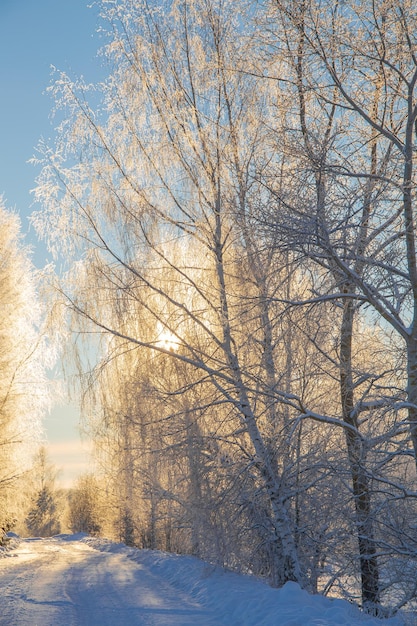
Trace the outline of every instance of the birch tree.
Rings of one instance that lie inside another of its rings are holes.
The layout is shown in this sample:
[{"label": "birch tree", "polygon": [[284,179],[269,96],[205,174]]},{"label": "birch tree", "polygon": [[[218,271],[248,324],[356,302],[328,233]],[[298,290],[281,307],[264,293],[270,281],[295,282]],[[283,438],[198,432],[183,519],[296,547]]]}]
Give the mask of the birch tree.
[{"label": "birch tree", "polygon": [[[284,4],[280,5],[282,12],[294,25],[303,49],[299,54],[311,64],[306,82],[300,83],[301,99],[306,91],[313,92],[317,102],[329,107],[329,114],[336,118],[335,126],[326,135],[335,143],[339,135],[339,157],[334,149],[330,157],[326,155],[322,174],[338,179],[339,184],[353,179],[355,188],[349,192],[350,202],[361,193],[360,201],[361,211],[345,217],[345,228],[340,224],[331,236],[325,225],[321,231],[322,253],[325,246],[328,263],[334,263],[336,271],[350,283],[350,288],[360,292],[360,298],[372,306],[383,322],[392,326],[404,341],[408,360],[408,379],[407,388],[410,435],[414,451],[414,385],[413,381],[415,309],[415,249],[413,221],[414,181],[413,177],[415,118],[415,84],[417,76],[412,33],[416,18],[414,6],[409,2],[379,3],[363,6],[352,2],[334,9],[329,5],[303,4],[302,16],[298,21]],[[318,75],[328,82],[325,87],[317,79]]]},{"label": "birch tree", "polygon": [[1,427],[0,448],[0,495],[1,509],[0,520],[4,525],[8,518],[16,518],[21,512],[20,492],[17,487],[19,479],[29,470],[34,446],[39,442],[42,431],[42,417],[49,406],[50,394],[45,373],[51,353],[46,336],[42,329],[43,315],[41,303],[37,291],[37,276],[30,259],[28,248],[24,246],[20,232],[20,222],[16,214],[7,211],[2,201],[0,207],[0,298],[1,304],[0,327],[0,423]]},{"label": "birch tree", "polygon": [[[398,532],[393,522],[401,508],[410,517],[414,506],[409,459],[413,454],[401,370],[394,362],[399,344],[387,329],[405,327],[412,302],[408,270],[402,262],[405,242],[397,168],[400,157],[392,133],[401,133],[400,92],[390,85],[392,65],[382,53],[376,61],[370,52],[372,36],[360,47],[350,14],[366,17],[367,8],[344,6],[327,15],[313,2],[296,6],[271,2],[260,44],[258,5],[207,0],[154,3],[121,1],[101,3],[110,38],[104,52],[112,67],[109,79],[94,90],[60,73],[50,90],[56,101],[57,137],[55,146],[39,145],[41,170],[35,197],[43,207],[33,218],[37,229],[70,264],[60,288],[72,315],[73,328],[96,337],[97,366],[83,379],[91,398],[86,410],[110,476],[118,533],[142,545],[190,551],[206,557],[209,540],[227,543],[226,565],[240,561],[278,586],[291,579],[310,589],[351,593],[350,581],[357,576],[364,606],[378,613],[384,585],[388,591],[398,582],[385,573],[412,552],[413,533]],[[356,109],[347,98],[343,83],[371,73]],[[231,514],[257,548],[251,556],[227,519]],[[370,331],[370,310],[379,317],[378,328]],[[410,584],[400,602],[413,596]]]},{"label": "birch tree", "polygon": [[[271,578],[277,586],[291,579],[308,586],[297,544],[289,482],[293,465],[285,444],[291,440],[290,420],[305,413],[305,406],[291,387],[291,374],[285,382],[274,361],[279,353],[277,311],[269,305],[278,286],[272,279],[279,260],[257,251],[254,238],[249,234],[250,218],[257,205],[268,203],[264,187],[256,181],[256,166],[270,157],[263,119],[268,109],[268,94],[257,81],[235,71],[236,63],[243,57],[253,29],[245,5],[205,2],[176,2],[164,7],[142,3],[102,3],[113,37],[105,52],[115,67],[103,88],[105,108],[102,112],[90,110],[85,87],[61,74],[52,88],[59,112],[64,108],[69,113],[60,123],[56,148],[40,146],[42,169],[36,194],[44,209],[33,218],[40,232],[46,236],[52,249],[58,246],[67,254],[83,254],[65,287],[73,311],[105,335],[120,339],[114,358],[122,345],[147,349],[175,360],[197,372],[195,386],[211,385],[213,401],[224,403],[238,422],[248,465],[256,476],[268,510],[271,552]],[[182,349],[172,350],[158,339],[162,328]],[[280,355],[280,368],[290,370],[290,364]]]},{"label": "birch tree", "polygon": [[[376,409],[385,405],[386,440],[398,452],[389,456],[391,462],[402,464],[401,459],[416,452],[414,437],[414,358],[413,351],[415,327],[415,258],[413,192],[413,158],[416,71],[413,36],[416,14],[409,2],[331,3],[302,2],[297,7],[280,1],[270,4],[276,25],[270,32],[281,47],[280,74],[272,65],[270,77],[273,81],[287,80],[287,89],[298,106],[290,109],[297,122],[290,132],[286,131],[287,146],[297,166],[301,202],[291,207],[275,225],[289,242],[308,258],[312,259],[332,277],[331,291],[321,295],[328,302],[331,298],[343,311],[340,326],[340,398],[350,464],[357,523],[362,583],[362,603],[371,611],[378,610],[380,590],[374,510],[372,506],[371,481],[376,480],[369,463],[371,442],[362,431],[362,424],[371,424]],[[368,372],[364,379],[355,364],[355,317],[369,315],[370,306],[383,329],[389,326],[402,338],[407,355],[406,403],[403,403],[401,373],[395,384],[393,373],[383,382],[383,371]],[[364,395],[371,378],[377,381],[382,394]],[[405,441],[404,429],[408,424],[410,436],[409,443]],[[277,186],[277,199],[286,201]],[[381,427],[377,417],[374,433]],[[407,406],[408,419],[403,418]]]}]

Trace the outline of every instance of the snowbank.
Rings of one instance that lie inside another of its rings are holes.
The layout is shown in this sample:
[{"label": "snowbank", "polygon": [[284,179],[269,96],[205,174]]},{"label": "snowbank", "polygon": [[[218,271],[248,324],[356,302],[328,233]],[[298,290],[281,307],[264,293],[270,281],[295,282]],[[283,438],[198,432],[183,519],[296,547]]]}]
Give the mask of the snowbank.
[{"label": "snowbank", "polygon": [[385,620],[381,620],[365,615],[356,607],[343,600],[327,598],[319,595],[311,595],[300,588],[298,584],[289,582],[282,589],[273,589],[262,582],[249,576],[239,575],[208,564],[194,557],[173,555],[157,551],[135,549],[103,539],[84,537],[83,541],[98,550],[102,551],[123,553],[131,559],[143,565],[154,574],[168,582],[180,591],[192,596],[197,602],[213,611],[229,626],[402,626],[406,623],[414,625],[417,621],[405,621],[399,616]]},{"label": "snowbank", "polygon": [[0,558],[10,556],[10,551],[17,547],[20,541],[20,537],[16,534],[12,532],[7,532],[3,540],[4,544],[0,546]]}]

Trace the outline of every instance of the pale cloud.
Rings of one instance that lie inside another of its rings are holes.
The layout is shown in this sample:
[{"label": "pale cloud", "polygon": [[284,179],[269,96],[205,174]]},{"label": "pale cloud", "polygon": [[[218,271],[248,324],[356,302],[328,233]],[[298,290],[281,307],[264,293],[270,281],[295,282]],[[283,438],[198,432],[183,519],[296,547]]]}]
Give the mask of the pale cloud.
[{"label": "pale cloud", "polygon": [[72,486],[79,475],[93,470],[93,465],[91,460],[92,446],[92,441],[82,441],[78,439],[64,441],[52,442],[47,444],[48,455],[50,460],[56,467],[59,472],[57,480],[58,485],[64,488],[68,488]]}]

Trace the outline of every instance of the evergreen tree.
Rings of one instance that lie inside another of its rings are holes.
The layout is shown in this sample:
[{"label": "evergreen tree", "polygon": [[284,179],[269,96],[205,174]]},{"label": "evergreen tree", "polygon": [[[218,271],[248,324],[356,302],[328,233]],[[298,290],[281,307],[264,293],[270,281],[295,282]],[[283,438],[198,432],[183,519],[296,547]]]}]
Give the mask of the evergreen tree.
[{"label": "evergreen tree", "polygon": [[60,533],[60,509],[55,487],[56,472],[54,468],[48,461],[45,448],[42,446],[36,455],[33,469],[34,481],[34,494],[31,501],[31,507],[27,515],[25,522],[28,529],[31,535],[45,537],[54,535]]},{"label": "evergreen tree", "polygon": [[30,510],[26,519],[26,524],[32,535],[45,537],[54,535],[60,533],[60,523],[57,517],[57,504],[52,490],[50,486],[44,485],[38,493],[33,506]]}]

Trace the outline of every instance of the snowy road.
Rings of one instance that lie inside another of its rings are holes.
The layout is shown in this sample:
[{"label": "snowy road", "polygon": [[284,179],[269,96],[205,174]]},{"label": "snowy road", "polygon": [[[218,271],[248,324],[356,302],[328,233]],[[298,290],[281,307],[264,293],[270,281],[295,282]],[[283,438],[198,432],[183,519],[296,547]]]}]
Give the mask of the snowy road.
[{"label": "snowy road", "polygon": [[[191,556],[180,556],[157,551],[136,549],[101,538],[93,538],[81,535],[62,535],[51,539],[29,539],[14,543],[15,547],[0,559],[0,626],[319,626],[382,626],[382,620],[364,615],[349,602],[309,594],[295,583],[289,582],[280,589],[273,589],[255,578],[230,572]],[[383,626],[411,626],[417,624],[417,615],[410,613],[405,621],[399,616],[384,621]]]},{"label": "snowy road", "polygon": [[181,625],[218,626],[222,623],[188,597],[181,594],[166,582],[157,578],[142,565],[134,562],[122,554],[98,551],[79,541],[53,538],[24,540],[7,558],[0,559],[0,626],[129,626],[133,625],[156,626],[177,626]]}]

